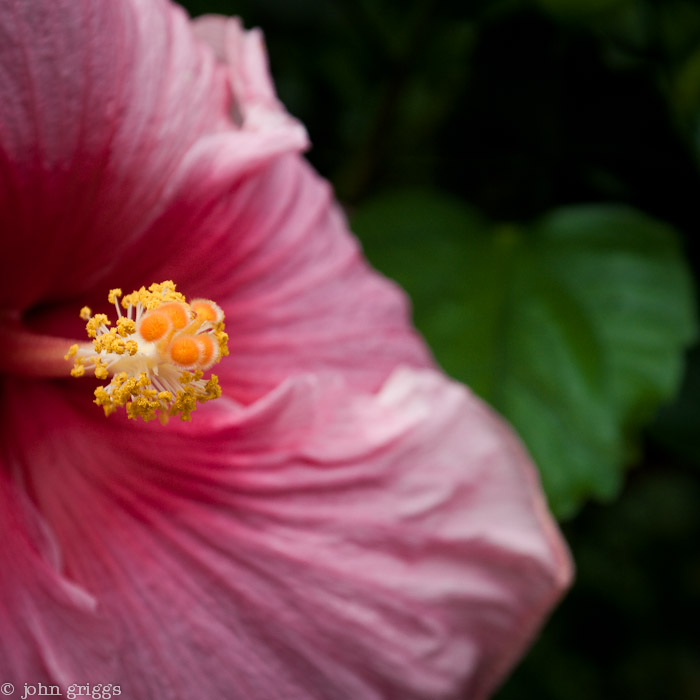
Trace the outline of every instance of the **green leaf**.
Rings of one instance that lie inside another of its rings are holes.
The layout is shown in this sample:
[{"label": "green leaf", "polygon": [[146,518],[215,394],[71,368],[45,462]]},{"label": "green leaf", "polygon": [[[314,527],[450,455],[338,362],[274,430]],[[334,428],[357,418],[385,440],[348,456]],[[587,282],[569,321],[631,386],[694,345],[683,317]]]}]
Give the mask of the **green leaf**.
[{"label": "green leaf", "polygon": [[639,430],[650,420],[659,404],[674,394],[683,369],[683,350],[696,333],[692,286],[673,231],[667,226],[631,209],[611,206],[582,206],[558,210],[527,227],[493,225],[457,200],[423,191],[388,194],[358,209],[352,222],[372,262],[409,291],[414,303],[415,320],[447,372],[471,386],[514,424],[539,466],[552,507],[561,518],[572,515],[587,497],[608,499],[618,494],[624,466],[632,457]]}]

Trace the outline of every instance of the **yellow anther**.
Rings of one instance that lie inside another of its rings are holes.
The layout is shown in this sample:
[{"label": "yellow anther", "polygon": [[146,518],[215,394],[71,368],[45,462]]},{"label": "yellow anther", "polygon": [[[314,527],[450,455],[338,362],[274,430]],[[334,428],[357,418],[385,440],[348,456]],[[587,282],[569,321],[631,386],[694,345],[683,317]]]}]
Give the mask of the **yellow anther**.
[{"label": "yellow anther", "polygon": [[171,415],[175,415],[180,414],[182,420],[187,421],[191,420],[191,412],[195,410],[197,402],[202,402],[207,400],[207,399],[197,395],[193,387],[189,385],[177,392],[175,400],[171,409]]},{"label": "yellow anther", "polygon": [[94,350],[98,353],[105,352],[109,352],[111,347],[111,342],[112,338],[111,334],[103,334],[103,335],[95,337],[93,341],[93,346]]},{"label": "yellow anther", "polygon": [[127,337],[135,332],[136,328],[136,324],[133,320],[126,317],[120,317],[117,322],[117,330],[119,334],[123,337]]},{"label": "yellow anther", "polygon": [[97,358],[95,362],[95,366],[94,371],[95,377],[99,379],[104,380],[109,376],[107,368],[103,363],[101,359]]},{"label": "yellow anther", "polygon": [[71,370],[71,375],[74,377],[79,377],[84,376],[85,372],[84,359],[82,358],[76,358],[74,366]]},{"label": "yellow anther", "polygon": [[184,370],[180,375],[179,380],[181,384],[186,385],[202,378],[203,374],[201,370],[197,370],[193,373]]},{"label": "yellow anther", "polygon": [[180,293],[175,291],[175,284],[171,281],[167,281],[160,284],[153,284],[149,286],[148,290],[144,287],[130,294],[123,297],[121,304],[126,309],[130,306],[136,307],[140,304],[143,309],[151,310],[156,308],[166,302],[175,301],[185,303],[185,297]]},{"label": "yellow anther", "polygon": [[71,345],[68,352],[64,357],[65,360],[69,360],[74,357],[75,357],[79,349],[79,348],[78,344],[74,344],[72,345]]},{"label": "yellow anther", "polygon": [[110,304],[115,304],[117,299],[122,296],[122,291],[120,288],[116,288],[109,291],[108,300]]},{"label": "yellow anther", "polygon": [[91,311],[90,307],[85,306],[83,307],[82,307],[79,314],[81,319],[86,321],[90,319],[91,315]]},{"label": "yellow anther", "polygon": [[108,318],[105,314],[96,314],[87,321],[86,328],[89,337],[95,338],[98,332],[103,324],[105,327],[111,324]]},{"label": "yellow anther", "polygon": [[213,399],[220,398],[222,394],[222,390],[220,385],[218,383],[218,379],[217,375],[211,375],[211,376],[206,385],[205,390],[205,398],[199,400],[202,402]]},{"label": "yellow anther", "polygon": [[104,387],[99,387],[94,391],[95,398],[95,402],[98,406],[102,406],[106,417],[117,411],[117,406],[113,401],[111,396]]},{"label": "yellow anther", "polygon": [[219,345],[219,358],[224,357],[229,355],[228,344],[229,335],[226,333],[222,331],[224,330],[220,329],[216,331],[216,335]]}]

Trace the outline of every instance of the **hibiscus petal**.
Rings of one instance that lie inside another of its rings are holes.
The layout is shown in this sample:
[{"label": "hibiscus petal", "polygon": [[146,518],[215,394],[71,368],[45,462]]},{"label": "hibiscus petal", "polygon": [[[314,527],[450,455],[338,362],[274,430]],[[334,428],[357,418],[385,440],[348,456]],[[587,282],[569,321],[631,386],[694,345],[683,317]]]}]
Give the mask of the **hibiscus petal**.
[{"label": "hibiscus petal", "polygon": [[193,201],[179,210],[171,210],[157,228],[171,232],[171,221],[188,222],[207,232],[205,236],[175,242],[161,266],[151,269],[151,279],[174,278],[187,296],[213,298],[225,310],[230,353],[215,369],[225,393],[247,403],[261,396],[292,374],[301,372],[342,371],[355,387],[375,391],[398,364],[432,367],[430,352],[411,325],[406,295],[392,283],[375,272],[366,263],[329,186],[300,156],[287,154],[239,184],[229,195],[221,195],[215,207],[203,212]]},{"label": "hibiscus petal", "polygon": [[[188,295],[215,299],[226,311],[231,353],[215,370],[226,394],[247,403],[257,399],[295,372],[343,370],[347,380],[362,389],[376,390],[397,365],[433,366],[431,355],[411,326],[406,295],[367,266],[328,185],[296,154],[281,157],[243,180],[226,173],[236,156],[226,150],[227,136],[200,141],[196,162],[174,188],[171,204],[149,231],[150,244],[168,252],[159,258],[135,254],[127,269],[137,286],[158,279],[173,278]],[[274,124],[291,122],[276,98],[269,74],[260,31],[243,32],[239,20],[205,16],[194,21],[196,33],[207,40],[226,67],[234,94],[238,95],[243,128],[275,133]],[[125,279],[114,279],[114,285],[125,286]]]},{"label": "hibiscus petal", "polygon": [[193,20],[193,27],[196,34],[208,43],[221,63],[226,67],[233,93],[237,97],[234,104],[235,116],[245,129],[256,130],[273,130],[283,126],[303,130],[303,126],[290,117],[278,99],[269,72],[265,47],[262,32],[258,29],[245,31],[239,19],[213,15],[204,15]]},{"label": "hibiscus petal", "polygon": [[85,677],[82,655],[89,656],[93,670],[97,671],[98,677],[107,678],[115,668],[111,653],[115,645],[111,635],[111,624],[99,613],[96,599],[61,575],[60,553],[50,533],[23,491],[10,483],[8,477],[15,465],[14,460],[5,453],[0,471],[0,590],[0,627],[3,631],[2,652],[0,656],[0,678],[7,682],[14,678],[18,684],[52,678],[65,685]]},{"label": "hibiscus petal", "polygon": [[[244,32],[237,21],[210,17],[196,21],[196,28],[228,63],[217,65],[213,53],[195,38],[183,13],[158,0],[27,3],[0,5],[0,40],[6,39],[0,62],[0,95],[6,106],[0,119],[0,190],[0,229],[11,231],[2,259],[7,267],[0,275],[0,306],[19,309],[38,304],[26,321],[36,332],[69,337],[82,331],[76,311],[85,304],[102,311],[109,287],[135,288],[165,279],[175,279],[184,293],[216,299],[227,311],[232,336],[231,353],[219,371],[224,392],[246,403],[255,400],[295,371],[342,370],[357,387],[375,390],[398,363],[430,367],[430,354],[410,326],[405,298],[395,287],[368,270],[327,185],[296,155],[274,157],[305,145],[304,129],[284,113],[273,92],[260,32]],[[231,97],[242,123],[231,120]]]},{"label": "hibiscus petal", "polygon": [[[0,307],[22,310],[32,304],[52,302],[82,294],[102,283],[131,256],[151,258],[165,254],[158,238],[149,244],[148,227],[168,208],[173,190],[202,159],[210,162],[214,149],[226,155],[225,177],[236,177],[281,152],[303,148],[307,144],[302,129],[291,123],[275,130],[245,130],[231,119],[232,100],[245,103],[244,96],[233,95],[226,71],[218,65],[212,52],[194,35],[184,11],[161,0],[98,0],[94,2],[24,0],[0,4],[0,211],[0,227],[5,233],[0,280]],[[200,205],[209,200],[201,191]]]},{"label": "hibiscus petal", "polygon": [[[485,698],[514,662],[570,579],[571,569],[566,549],[547,513],[531,464],[517,439],[479,400],[435,372],[404,369],[396,372],[377,395],[351,394],[338,379],[306,376],[292,380],[245,410],[228,405],[213,411],[209,420],[159,431],[146,426],[127,433],[127,420],[94,422],[83,404],[51,385],[7,380],[7,404],[14,407],[1,428],[15,439],[15,452],[2,456],[13,465],[16,483],[32,497],[61,549],[64,574],[96,599],[100,611],[111,620],[118,669],[108,681],[121,683],[125,697],[213,698],[237,696],[252,700],[283,698]],[[4,678],[20,683],[57,673],[39,666],[10,669]],[[12,617],[1,644],[36,644]],[[54,647],[66,647],[52,619],[59,613],[46,602],[41,609]],[[84,670],[93,680],[100,661],[78,646]]]}]

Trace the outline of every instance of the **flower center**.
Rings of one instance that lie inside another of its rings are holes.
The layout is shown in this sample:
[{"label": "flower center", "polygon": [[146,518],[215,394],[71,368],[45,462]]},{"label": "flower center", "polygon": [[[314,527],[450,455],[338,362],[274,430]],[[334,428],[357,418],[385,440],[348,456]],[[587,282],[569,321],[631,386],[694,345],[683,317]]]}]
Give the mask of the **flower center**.
[{"label": "flower center", "polygon": [[93,314],[87,306],[80,310],[80,316],[85,320],[88,336],[92,338],[92,347],[73,344],[64,359],[73,359],[72,377],[81,377],[91,370],[98,379],[112,377],[110,383],[95,390],[95,403],[102,406],[107,417],[119,407],[125,407],[128,417],[148,421],[157,417],[165,424],[169,417],[179,415],[182,420],[189,420],[197,404],[220,397],[222,392],[215,374],[205,381],[204,372],[228,353],[223,311],[212,301],[198,298],[187,303],[170,280],[123,296],[120,289],[111,290],[107,299],[115,306],[117,318],[114,326],[105,314]]}]

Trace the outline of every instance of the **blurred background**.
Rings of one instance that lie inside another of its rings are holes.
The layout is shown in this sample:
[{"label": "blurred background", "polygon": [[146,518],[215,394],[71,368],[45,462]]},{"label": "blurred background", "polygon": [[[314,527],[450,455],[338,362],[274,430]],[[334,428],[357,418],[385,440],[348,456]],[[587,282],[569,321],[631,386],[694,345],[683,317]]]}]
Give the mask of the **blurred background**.
[{"label": "blurred background", "polygon": [[700,699],[700,351],[697,345],[696,294],[700,246],[700,1],[684,0],[190,0],[183,2],[192,15],[210,12],[241,15],[247,27],[263,27],[280,98],[307,127],[314,146],[307,156],[335,188],[372,263],[407,289],[413,299],[415,320],[445,371],[472,387],[515,425],[539,465],[547,495],[571,546],[578,570],[576,585],[544,629],[538,643],[497,696],[498,700]]}]

